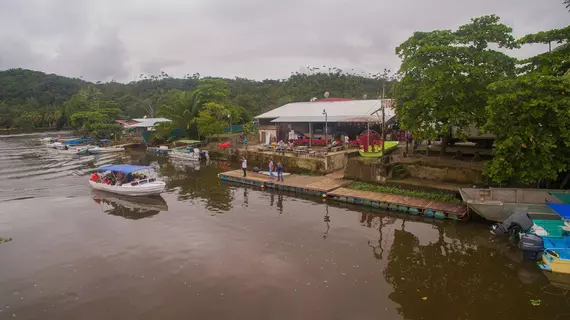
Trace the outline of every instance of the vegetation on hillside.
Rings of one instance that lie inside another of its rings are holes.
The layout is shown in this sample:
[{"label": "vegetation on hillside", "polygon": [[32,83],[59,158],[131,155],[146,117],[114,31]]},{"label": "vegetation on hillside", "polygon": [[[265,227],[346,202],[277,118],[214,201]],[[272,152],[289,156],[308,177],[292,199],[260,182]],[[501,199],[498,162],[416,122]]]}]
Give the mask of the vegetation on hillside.
[{"label": "vegetation on hillside", "polygon": [[254,116],[292,101],[308,101],[313,97],[322,97],[325,91],[329,91],[333,97],[361,98],[366,95],[370,99],[379,97],[383,81],[387,83],[388,93],[390,89],[390,82],[382,78],[382,74],[358,74],[333,67],[321,67],[309,67],[306,73],[295,72],[288,79],[256,81],[242,78],[229,79],[213,78],[203,78],[198,74],[187,75],[183,78],[174,78],[163,72],[159,75],[147,76],[141,75],[139,80],[124,84],[115,82],[101,83],[93,83],[35,71],[20,69],[0,71],[0,126],[4,128],[59,128],[72,126],[71,117],[77,103],[70,101],[81,90],[88,92],[97,90],[96,101],[114,104],[125,118],[154,117],[160,115],[177,120],[176,126],[187,129],[188,134],[197,134],[194,119],[205,104],[209,102],[217,102],[229,109],[234,124],[245,123]]}]

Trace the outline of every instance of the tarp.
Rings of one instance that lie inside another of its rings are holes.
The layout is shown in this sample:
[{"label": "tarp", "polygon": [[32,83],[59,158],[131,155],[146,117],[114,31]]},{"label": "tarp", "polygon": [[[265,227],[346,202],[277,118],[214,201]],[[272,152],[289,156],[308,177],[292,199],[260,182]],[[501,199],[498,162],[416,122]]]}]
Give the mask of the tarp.
[{"label": "tarp", "polygon": [[552,209],[559,215],[564,219],[570,220],[570,205],[568,204],[563,204],[547,203],[548,206]]},{"label": "tarp", "polygon": [[557,198],[561,201],[566,204],[570,204],[570,194],[566,193],[562,193],[550,192],[550,196],[551,195]]},{"label": "tarp", "polygon": [[102,139],[99,141],[105,143],[112,142],[112,140],[106,139]]},{"label": "tarp", "polygon": [[109,165],[98,168],[97,167],[97,171],[102,172],[109,171],[118,172],[126,174],[130,174],[130,173],[142,170],[150,169],[154,169],[152,167],[148,166],[140,166],[123,164],[120,164],[116,165]]}]

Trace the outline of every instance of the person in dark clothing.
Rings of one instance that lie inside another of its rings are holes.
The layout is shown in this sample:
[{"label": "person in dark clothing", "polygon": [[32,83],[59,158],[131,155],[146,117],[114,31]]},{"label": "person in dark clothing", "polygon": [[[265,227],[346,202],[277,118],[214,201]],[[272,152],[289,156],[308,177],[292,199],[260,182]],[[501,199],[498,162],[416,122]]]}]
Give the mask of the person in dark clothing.
[{"label": "person in dark clothing", "polygon": [[277,173],[278,181],[283,181],[281,182],[285,181],[283,179],[283,166],[281,162],[279,161],[277,165]]}]

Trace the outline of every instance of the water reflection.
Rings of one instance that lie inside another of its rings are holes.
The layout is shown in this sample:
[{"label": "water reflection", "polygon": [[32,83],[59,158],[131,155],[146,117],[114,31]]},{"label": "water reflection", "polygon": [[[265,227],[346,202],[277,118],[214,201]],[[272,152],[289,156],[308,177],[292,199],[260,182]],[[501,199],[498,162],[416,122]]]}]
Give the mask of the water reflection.
[{"label": "water reflection", "polygon": [[166,201],[161,196],[145,197],[129,197],[108,193],[97,191],[93,191],[93,199],[97,204],[101,205],[103,211],[108,214],[122,217],[126,219],[136,220],[153,216],[163,211],[168,211],[168,207]]},{"label": "water reflection", "polygon": [[[270,192],[270,205],[271,207],[275,206],[276,207],[279,214],[282,214],[284,209],[283,206],[284,199],[282,194],[277,191],[276,191],[271,190],[267,192]],[[277,201],[275,201],[275,199],[277,196]]]},{"label": "water reflection", "polygon": [[168,191],[177,191],[179,200],[196,202],[196,200],[204,202],[206,209],[216,212],[229,211],[232,207],[232,203],[233,198],[230,187],[226,186],[217,178],[217,174],[223,171],[213,162],[209,165],[202,166],[188,162],[184,163],[167,161],[163,162],[159,161],[157,171],[167,184]]},{"label": "water reflection", "polygon": [[[540,288],[548,284],[534,265],[531,269],[527,264],[514,264],[505,256],[497,252],[496,248],[482,246],[463,235],[456,237],[449,237],[446,230],[454,228],[444,228],[440,225],[431,226],[437,233],[435,239],[426,244],[420,243],[423,236],[417,237],[413,230],[407,230],[407,222],[403,220],[400,228],[394,230],[393,242],[389,250],[387,267],[383,271],[385,280],[393,286],[393,292],[389,294],[389,298],[400,305],[399,312],[405,319],[423,319],[427,315],[434,319],[482,319],[488,316],[488,310],[501,310],[501,305],[510,305],[511,309],[505,310],[509,319],[525,318],[533,307],[530,303],[521,304],[520,301],[527,301],[543,294]],[[557,315],[552,314],[546,309],[540,311],[546,319],[551,319]],[[560,311],[561,306],[551,306]],[[377,258],[382,259],[382,250]],[[381,239],[379,247],[383,248]],[[553,304],[560,303],[557,299]]]},{"label": "water reflection", "polygon": [[330,217],[329,208],[328,204],[325,204],[325,215],[323,220],[324,220],[326,226],[326,230],[325,230],[323,235],[323,239],[326,239],[330,230],[330,223],[331,221]]}]

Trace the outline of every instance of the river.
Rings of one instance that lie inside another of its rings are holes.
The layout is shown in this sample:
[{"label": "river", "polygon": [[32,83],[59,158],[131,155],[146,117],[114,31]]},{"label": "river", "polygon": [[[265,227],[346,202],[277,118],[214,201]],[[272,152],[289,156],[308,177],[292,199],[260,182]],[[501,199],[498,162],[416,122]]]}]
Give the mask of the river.
[{"label": "river", "polygon": [[[214,162],[197,166],[146,155],[141,151],[109,156],[66,156],[42,147],[36,135],[0,136],[0,237],[13,239],[7,243],[0,243],[0,319],[391,319],[570,319],[570,293],[559,284],[555,285],[531,262],[522,262],[516,248],[505,239],[494,238],[484,223],[425,220],[399,214],[365,209],[310,197],[304,198],[286,193],[276,193],[220,182],[216,174],[230,168],[228,163]],[[152,165],[167,184],[167,191],[158,199],[142,201],[92,191],[86,182],[94,167],[114,162]]]}]

